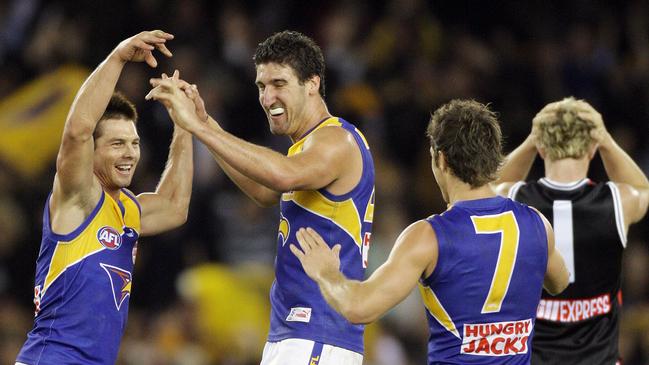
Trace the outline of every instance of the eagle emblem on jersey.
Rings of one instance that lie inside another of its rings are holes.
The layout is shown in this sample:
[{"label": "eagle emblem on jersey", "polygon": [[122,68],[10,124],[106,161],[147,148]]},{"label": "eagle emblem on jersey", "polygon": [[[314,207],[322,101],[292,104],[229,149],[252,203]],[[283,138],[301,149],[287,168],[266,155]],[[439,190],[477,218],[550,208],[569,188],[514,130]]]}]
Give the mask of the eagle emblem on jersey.
[{"label": "eagle emblem on jersey", "polygon": [[280,213],[280,221],[278,231],[278,239],[282,241],[282,245],[283,247],[286,243],[288,239],[290,232],[290,224],[288,220]]},{"label": "eagle emblem on jersey", "polygon": [[97,238],[100,243],[105,247],[111,250],[115,250],[120,247],[122,242],[122,238],[119,232],[115,228],[108,226],[104,226],[98,230],[97,234]]},{"label": "eagle emblem on jersey", "polygon": [[130,296],[131,290],[132,276],[130,272],[114,266],[102,263],[99,264],[106,272],[109,278],[116,308],[119,311],[126,298]]}]

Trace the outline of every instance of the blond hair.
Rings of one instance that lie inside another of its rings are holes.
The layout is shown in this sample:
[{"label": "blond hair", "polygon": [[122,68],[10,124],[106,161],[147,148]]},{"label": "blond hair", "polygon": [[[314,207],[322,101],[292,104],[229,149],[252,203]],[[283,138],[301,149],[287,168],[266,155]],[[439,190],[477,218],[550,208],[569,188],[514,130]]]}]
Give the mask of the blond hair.
[{"label": "blond hair", "polygon": [[545,150],[546,157],[553,161],[568,158],[573,158],[577,159],[581,158],[587,154],[593,142],[591,135],[591,131],[597,126],[592,121],[579,115],[579,104],[584,102],[573,97],[569,97],[556,104],[556,106],[546,112],[541,112],[534,122],[537,124],[537,144]]}]

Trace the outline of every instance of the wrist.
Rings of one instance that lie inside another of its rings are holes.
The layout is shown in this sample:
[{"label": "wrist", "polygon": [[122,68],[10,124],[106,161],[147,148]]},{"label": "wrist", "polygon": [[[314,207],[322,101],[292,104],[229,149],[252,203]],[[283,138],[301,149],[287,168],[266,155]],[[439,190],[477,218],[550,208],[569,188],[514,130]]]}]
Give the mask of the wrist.
[{"label": "wrist", "polygon": [[127,62],[127,60],[124,60],[120,55],[116,48],[110,54],[107,59],[108,61],[118,63],[122,65],[125,65]]},{"label": "wrist", "polygon": [[610,148],[615,143],[612,137],[608,131],[604,131],[603,133],[602,131],[601,137],[598,142],[599,148],[601,150],[606,150]]}]

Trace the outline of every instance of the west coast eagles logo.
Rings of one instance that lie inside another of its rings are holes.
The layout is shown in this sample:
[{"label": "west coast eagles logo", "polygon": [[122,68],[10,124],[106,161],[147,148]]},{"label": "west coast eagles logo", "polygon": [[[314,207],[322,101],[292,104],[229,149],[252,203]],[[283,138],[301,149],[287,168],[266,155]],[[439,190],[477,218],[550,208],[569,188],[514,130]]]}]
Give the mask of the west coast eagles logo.
[{"label": "west coast eagles logo", "polygon": [[114,301],[117,310],[119,311],[126,298],[130,296],[131,290],[132,277],[131,273],[125,270],[108,264],[100,263],[100,266],[105,270],[108,275],[113,293]]},{"label": "west coast eagles logo", "polygon": [[281,240],[283,246],[285,245],[288,239],[290,232],[290,224],[288,220],[280,213],[280,220],[278,232],[278,240]]}]

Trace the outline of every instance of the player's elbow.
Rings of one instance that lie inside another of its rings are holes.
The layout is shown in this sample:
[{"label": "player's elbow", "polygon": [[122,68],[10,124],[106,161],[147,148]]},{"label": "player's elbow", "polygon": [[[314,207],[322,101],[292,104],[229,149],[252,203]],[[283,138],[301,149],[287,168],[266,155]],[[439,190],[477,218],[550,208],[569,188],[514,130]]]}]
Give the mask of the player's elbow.
[{"label": "player's elbow", "polygon": [[269,208],[274,206],[278,204],[278,200],[276,198],[272,197],[273,198],[268,198],[264,196],[253,196],[255,197],[251,197],[251,198],[256,205],[261,208]]},{"label": "player's elbow", "polygon": [[569,284],[569,275],[566,270],[559,278],[552,280],[546,280],[544,284],[545,290],[550,294],[554,296],[559,294],[565,290]]},{"label": "player's elbow", "polygon": [[276,191],[282,192],[286,192],[294,190],[297,185],[297,180],[295,175],[281,171],[277,171],[271,176],[270,181],[270,188]]},{"label": "player's elbow", "polygon": [[349,305],[346,307],[341,309],[341,313],[350,323],[355,324],[368,324],[378,319],[378,315],[375,315],[365,310],[361,307],[353,305]]},{"label": "player's elbow", "polygon": [[90,139],[94,133],[95,125],[88,123],[83,123],[79,121],[67,120],[65,128],[63,134],[63,142],[67,141],[76,142],[84,142]]}]

